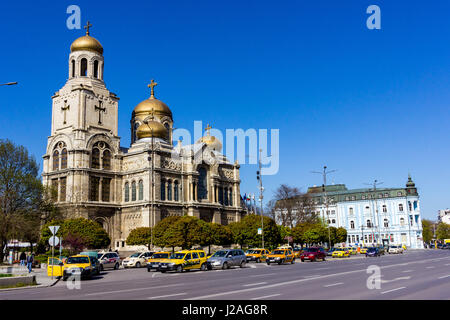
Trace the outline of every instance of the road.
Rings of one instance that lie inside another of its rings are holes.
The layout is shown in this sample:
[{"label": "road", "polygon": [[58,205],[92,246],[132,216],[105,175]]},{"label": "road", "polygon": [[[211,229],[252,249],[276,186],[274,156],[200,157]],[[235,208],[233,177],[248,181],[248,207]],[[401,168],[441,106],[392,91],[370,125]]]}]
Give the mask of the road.
[{"label": "road", "polygon": [[[0,292],[0,300],[20,299],[69,300],[77,299],[100,300],[123,299],[176,300],[180,299],[193,300],[291,300],[366,299],[370,300],[413,299],[450,299],[450,250],[409,250],[403,254],[369,258],[357,255],[351,258],[334,259],[330,257],[324,262],[297,262],[292,265],[272,265],[249,263],[247,267],[227,270],[197,271],[174,273],[147,272],[146,268],[108,271],[92,280],[81,281],[81,289],[67,289],[67,282],[59,281],[54,287],[26,289]],[[369,289],[367,285],[368,278],[373,274],[367,272],[369,266],[374,265],[380,268],[381,279],[379,288]]]}]

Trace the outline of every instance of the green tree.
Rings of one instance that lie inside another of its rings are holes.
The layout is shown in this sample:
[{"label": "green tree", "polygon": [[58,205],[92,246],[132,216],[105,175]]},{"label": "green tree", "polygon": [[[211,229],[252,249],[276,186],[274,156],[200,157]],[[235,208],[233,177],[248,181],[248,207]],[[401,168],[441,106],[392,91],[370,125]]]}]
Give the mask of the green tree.
[{"label": "green tree", "polygon": [[284,225],[280,225],[278,226],[279,230],[281,239],[281,241],[286,243],[288,241],[288,237],[292,237],[292,229],[290,227],[282,226]]},{"label": "green tree", "polygon": [[304,234],[305,242],[308,244],[316,244],[321,243],[327,241],[328,237],[328,233],[327,228],[319,224],[317,224],[308,229]]},{"label": "green tree", "polygon": [[170,236],[171,232],[168,232],[173,226],[181,217],[179,216],[170,216],[161,220],[155,225],[154,230],[154,244],[158,246],[163,248],[168,247],[172,247],[172,252],[177,245],[177,241]]},{"label": "green tree", "polygon": [[25,223],[28,219],[23,219],[23,215],[28,212],[36,212],[39,208],[39,202],[42,196],[43,188],[40,180],[38,176],[39,169],[35,159],[28,152],[23,146],[18,146],[7,140],[0,140],[0,261],[3,261],[6,247],[8,240],[15,238],[20,238],[20,223]]},{"label": "green tree", "polygon": [[133,229],[129,234],[126,240],[127,245],[145,245],[150,251],[151,247],[151,235],[152,231],[150,227],[138,227],[140,228]]},{"label": "green tree", "polygon": [[183,216],[168,229],[167,232],[173,239],[172,247],[178,246],[183,248],[181,249],[189,249],[195,245],[200,245],[203,241],[202,236],[203,238],[202,228],[199,219],[195,217],[191,216]]},{"label": "green tree", "polygon": [[230,229],[226,226],[215,223],[210,223],[200,220],[199,222],[201,226],[202,231],[201,240],[201,245],[205,245],[208,246],[208,255],[211,254],[211,245],[226,245],[232,243],[232,234]]},{"label": "green tree", "polygon": [[347,230],[345,228],[341,227],[338,227],[336,231],[336,243],[346,242],[347,240]]},{"label": "green tree", "polygon": [[74,218],[76,219],[58,220],[51,221],[44,225],[41,232],[41,240],[47,243],[49,238],[51,237],[51,233],[48,227],[52,225],[59,225],[60,227],[56,234],[62,238],[63,242],[65,238],[69,233],[74,237],[76,236],[80,238],[85,247],[92,249],[98,249],[105,248],[110,245],[110,240],[109,236],[100,224],[92,220],[81,218]]},{"label": "green tree", "polygon": [[426,243],[430,243],[433,239],[434,233],[433,228],[434,224],[432,221],[425,219],[423,219],[422,221],[423,233],[422,231],[423,237],[423,241]]},{"label": "green tree", "polygon": [[245,245],[246,241],[246,239],[244,233],[244,225],[240,222],[233,222],[228,225],[232,235],[232,242],[236,244],[239,244],[241,248]]},{"label": "green tree", "polygon": [[436,238],[439,240],[450,239],[450,224],[446,224],[446,223],[441,222],[437,225],[436,232]]},{"label": "green tree", "polygon": [[[251,247],[260,247],[262,242],[262,236],[257,233],[259,227],[261,229],[261,216],[252,214],[246,216],[239,222],[240,226],[234,225],[232,226],[233,234],[237,232],[241,233],[238,237],[241,245],[245,244]],[[268,217],[264,216],[263,219],[264,229],[263,227],[264,237],[264,246],[268,248],[273,248],[277,246],[282,242],[281,238],[280,231],[274,220]]]}]

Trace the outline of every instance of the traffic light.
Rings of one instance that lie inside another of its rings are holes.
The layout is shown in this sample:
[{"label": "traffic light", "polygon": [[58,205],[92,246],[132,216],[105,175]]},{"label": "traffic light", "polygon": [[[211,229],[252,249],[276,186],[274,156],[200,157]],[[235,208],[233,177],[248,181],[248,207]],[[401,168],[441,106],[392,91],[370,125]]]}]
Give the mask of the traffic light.
[{"label": "traffic light", "polygon": [[260,180],[260,171],[255,172],[257,173],[257,180]]}]

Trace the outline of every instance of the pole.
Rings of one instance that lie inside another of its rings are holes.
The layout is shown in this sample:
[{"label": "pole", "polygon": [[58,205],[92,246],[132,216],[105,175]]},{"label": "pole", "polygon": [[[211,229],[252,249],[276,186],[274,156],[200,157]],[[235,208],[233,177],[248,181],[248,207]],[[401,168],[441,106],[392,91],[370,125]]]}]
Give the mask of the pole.
[{"label": "pole", "polygon": [[152,162],[151,166],[152,174],[152,188],[151,207],[151,249],[153,252],[153,238],[154,218],[154,209],[155,187],[154,178],[155,180],[154,167],[154,143],[153,128],[151,129],[152,143]]},{"label": "pole", "polygon": [[0,86],[5,86],[16,85],[19,83],[17,82],[10,82],[8,83],[0,84]]},{"label": "pole", "polygon": [[[55,244],[53,241],[52,250],[52,267],[51,278],[53,281],[53,277],[54,261],[54,244]],[[55,239],[55,235],[53,235],[53,239]]]},{"label": "pole", "polygon": [[263,220],[263,191],[264,189],[262,183],[261,170],[262,166],[261,163],[262,149],[260,149],[259,162],[259,172],[258,176],[260,193],[259,199],[260,201],[261,220],[261,224],[262,244],[262,249],[264,249],[264,232],[263,227],[264,229]]}]

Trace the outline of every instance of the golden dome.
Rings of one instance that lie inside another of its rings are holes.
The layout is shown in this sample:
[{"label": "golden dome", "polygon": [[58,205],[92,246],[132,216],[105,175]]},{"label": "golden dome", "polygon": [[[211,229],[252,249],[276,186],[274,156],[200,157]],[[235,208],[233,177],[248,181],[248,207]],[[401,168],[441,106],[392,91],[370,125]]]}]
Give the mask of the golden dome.
[{"label": "golden dome", "polygon": [[164,103],[153,96],[149,97],[151,98],[145,100],[141,102],[136,106],[134,110],[135,116],[146,116],[150,114],[153,111],[155,115],[164,116],[169,116],[172,120],[172,113],[168,106]]},{"label": "golden dome", "polygon": [[138,127],[137,131],[137,135],[138,139],[147,138],[152,138],[150,137],[166,139],[167,137],[167,133],[168,133],[166,128],[162,123],[152,120],[142,124]]},{"label": "golden dome", "polygon": [[205,130],[206,132],[207,130],[207,135],[202,137],[198,140],[198,143],[205,143],[206,145],[214,150],[219,151],[221,151],[222,147],[222,142],[221,144],[220,140],[215,137],[210,135],[210,131],[212,128],[209,124],[208,125]]},{"label": "golden dome", "polygon": [[95,52],[101,54],[103,54],[103,48],[99,41],[96,39],[88,35],[86,35],[77,39],[72,43],[71,48],[71,52],[80,51],[85,50]]}]

